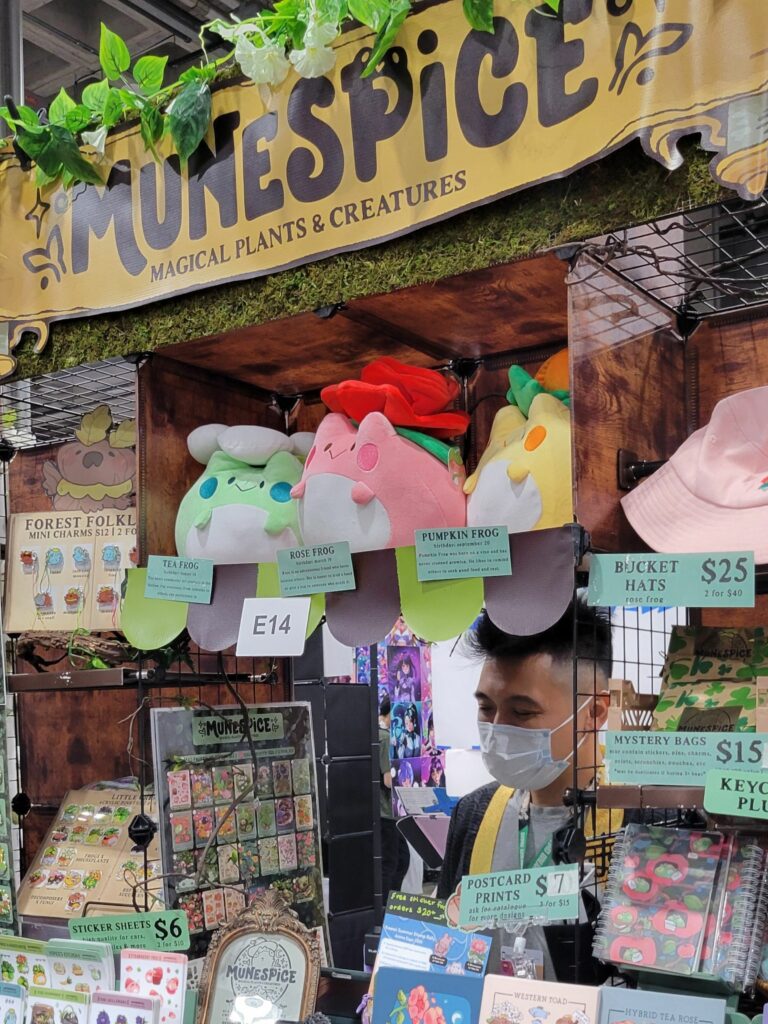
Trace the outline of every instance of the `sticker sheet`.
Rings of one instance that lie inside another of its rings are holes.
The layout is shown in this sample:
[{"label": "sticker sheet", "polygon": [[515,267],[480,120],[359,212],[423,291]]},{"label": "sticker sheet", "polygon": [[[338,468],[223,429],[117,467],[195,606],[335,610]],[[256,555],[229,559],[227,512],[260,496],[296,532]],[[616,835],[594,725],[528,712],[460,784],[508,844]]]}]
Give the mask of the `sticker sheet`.
[{"label": "sticker sheet", "polygon": [[[157,837],[150,843],[148,869],[145,877],[143,852],[133,846],[127,828],[140,809],[140,793],[130,788],[72,790],[67,793],[56,817],[19,889],[18,912],[26,916],[70,919],[83,916],[88,904],[110,904],[110,913],[117,913],[120,906],[133,907],[133,885],[140,884],[148,884],[150,894],[160,892],[160,845]],[[176,850],[191,848],[189,811],[174,812]],[[151,817],[155,816],[154,801],[148,796],[144,808]],[[0,881],[0,919],[3,912],[3,885]]]}]

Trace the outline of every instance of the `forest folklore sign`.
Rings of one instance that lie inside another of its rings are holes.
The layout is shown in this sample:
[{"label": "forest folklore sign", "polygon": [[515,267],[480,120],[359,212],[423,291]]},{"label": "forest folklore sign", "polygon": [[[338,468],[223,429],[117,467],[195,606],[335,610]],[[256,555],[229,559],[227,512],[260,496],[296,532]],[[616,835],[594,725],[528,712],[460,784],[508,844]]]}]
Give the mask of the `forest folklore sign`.
[{"label": "forest folklore sign", "polygon": [[[566,175],[638,137],[647,153],[671,169],[681,164],[677,143],[684,135],[701,133],[705,147],[713,151],[712,176],[747,199],[763,192],[768,164],[768,3],[756,0],[563,0],[561,17],[548,17],[517,0],[497,0],[494,35],[469,29],[458,0],[450,0],[409,17],[393,47],[371,78],[360,77],[372,35],[364,28],[342,36],[334,69],[325,77],[304,80],[292,75],[272,94],[249,83],[221,87],[213,96],[213,128],[183,170],[167,139],[156,162],[145,150],[136,124],[111,137],[100,168],[107,185],[40,191],[9,150],[0,166],[0,209],[4,258],[0,263],[0,320],[8,321],[11,353],[25,329],[36,331],[41,350],[52,321],[130,307],[229,281],[259,276],[390,239],[528,186]],[[13,355],[0,355],[0,377],[14,372]]]}]

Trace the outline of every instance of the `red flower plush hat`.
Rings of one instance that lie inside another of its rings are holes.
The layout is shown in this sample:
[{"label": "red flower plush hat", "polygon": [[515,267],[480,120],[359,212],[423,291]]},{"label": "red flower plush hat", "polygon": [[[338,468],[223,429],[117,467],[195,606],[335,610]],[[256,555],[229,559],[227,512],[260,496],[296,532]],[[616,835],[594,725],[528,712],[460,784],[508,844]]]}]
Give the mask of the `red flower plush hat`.
[{"label": "red flower plush hat", "polygon": [[368,413],[376,411],[382,413],[393,426],[410,428],[438,437],[446,438],[465,433],[471,419],[467,413],[448,408],[459,396],[459,384],[434,370],[409,366],[389,357],[383,357],[374,361],[362,371],[360,380],[348,380],[324,388],[321,393],[322,400],[331,411],[342,413],[359,424]]}]

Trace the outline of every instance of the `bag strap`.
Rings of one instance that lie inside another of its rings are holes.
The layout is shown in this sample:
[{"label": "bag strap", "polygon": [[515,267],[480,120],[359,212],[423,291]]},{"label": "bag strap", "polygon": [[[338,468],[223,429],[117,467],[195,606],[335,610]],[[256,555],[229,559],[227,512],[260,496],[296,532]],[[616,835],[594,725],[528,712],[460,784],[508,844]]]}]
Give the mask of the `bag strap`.
[{"label": "bag strap", "polygon": [[509,787],[499,786],[491,799],[482,819],[474,844],[471,857],[469,873],[473,875],[489,873],[492,869],[493,856],[497,838],[508,802],[514,794],[515,790]]}]

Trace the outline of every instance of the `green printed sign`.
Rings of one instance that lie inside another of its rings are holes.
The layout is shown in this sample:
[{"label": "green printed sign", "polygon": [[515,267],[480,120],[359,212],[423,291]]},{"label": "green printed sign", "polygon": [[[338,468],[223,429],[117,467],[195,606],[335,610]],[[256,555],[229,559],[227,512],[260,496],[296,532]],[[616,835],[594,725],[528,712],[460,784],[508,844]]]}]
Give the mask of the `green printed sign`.
[{"label": "green printed sign", "polygon": [[609,607],[657,606],[662,607],[755,607],[754,552],[740,551],[697,554],[638,555],[634,554],[597,555],[591,556],[588,600],[590,605]]},{"label": "green printed sign", "polygon": [[304,548],[284,549],[277,552],[280,589],[282,597],[293,597],[354,590],[356,586],[350,550],[348,542],[337,542]]},{"label": "green printed sign", "polygon": [[605,782],[610,785],[681,785],[702,786],[709,770],[727,767],[752,772],[758,772],[768,767],[768,734],[747,733],[729,734],[714,732],[638,732],[608,731],[606,735],[605,754]]},{"label": "green printed sign", "polygon": [[419,530],[415,531],[415,542],[418,581],[423,582],[453,579],[507,576],[512,573],[508,528],[504,526],[490,526]]},{"label": "green printed sign", "polygon": [[[216,715],[201,715],[192,718],[192,729],[193,743],[195,747],[228,743],[240,743],[246,738],[243,719],[241,715],[220,716]],[[249,715],[251,736],[255,742],[281,740],[284,736],[284,725],[283,716],[279,712],[271,713],[261,713],[253,712]]]},{"label": "green printed sign", "polygon": [[68,922],[70,939],[108,942],[115,951],[132,948],[160,951],[186,951],[190,944],[187,915],[182,911],[162,911],[108,916],[100,916],[72,919]]},{"label": "green printed sign", "polygon": [[756,772],[716,770],[709,771],[706,778],[704,798],[704,807],[707,812],[717,815],[764,819],[768,819],[768,771]]},{"label": "green printed sign", "polygon": [[459,916],[459,927],[482,927],[510,921],[535,920],[553,921],[577,919],[579,915],[579,865],[571,864],[466,876],[461,881]]},{"label": "green printed sign", "polygon": [[210,604],[213,584],[213,562],[207,559],[192,559],[177,557],[149,555],[145,589],[145,598],[202,604]]}]

